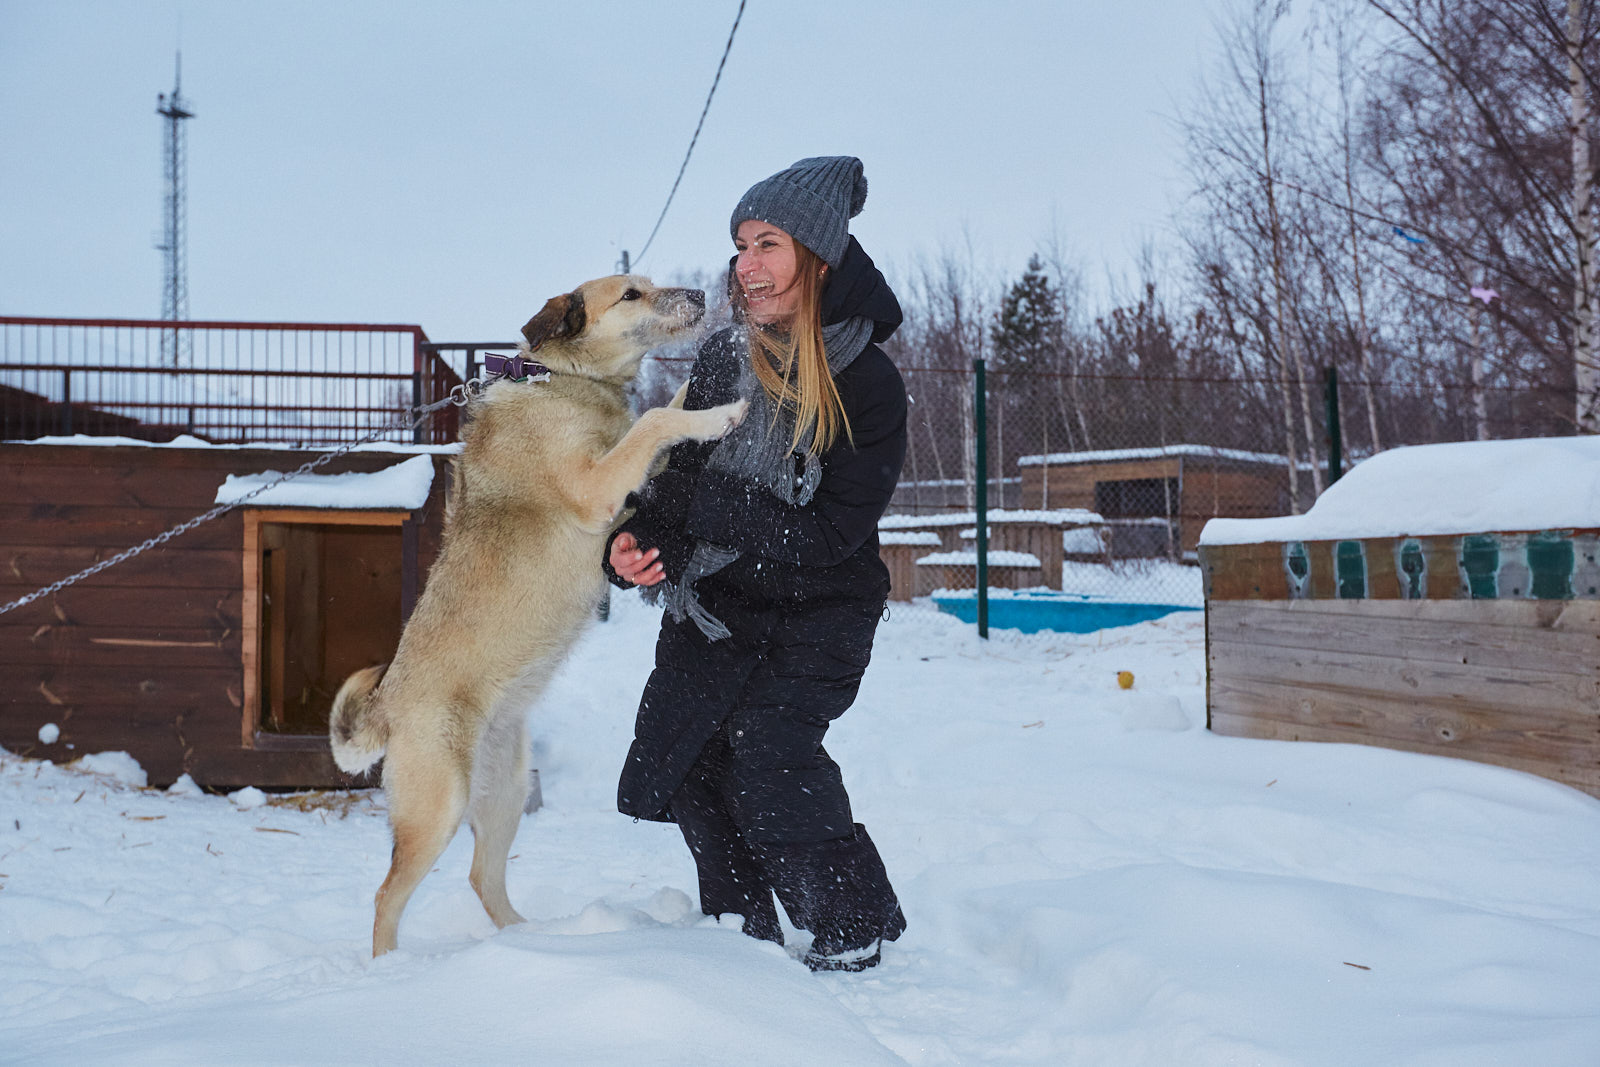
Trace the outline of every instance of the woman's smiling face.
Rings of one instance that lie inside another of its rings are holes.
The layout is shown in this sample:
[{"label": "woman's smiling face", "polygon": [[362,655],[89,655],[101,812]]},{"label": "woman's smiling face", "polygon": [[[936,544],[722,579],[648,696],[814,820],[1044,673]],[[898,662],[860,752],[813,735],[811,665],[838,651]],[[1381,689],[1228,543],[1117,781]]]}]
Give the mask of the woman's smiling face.
[{"label": "woman's smiling face", "polygon": [[798,272],[795,241],[787,232],[770,223],[752,219],[739,224],[734,241],[738,254],[735,266],[736,277],[745,298],[747,319],[759,325],[780,324],[790,320],[798,309],[800,290],[796,284]]}]

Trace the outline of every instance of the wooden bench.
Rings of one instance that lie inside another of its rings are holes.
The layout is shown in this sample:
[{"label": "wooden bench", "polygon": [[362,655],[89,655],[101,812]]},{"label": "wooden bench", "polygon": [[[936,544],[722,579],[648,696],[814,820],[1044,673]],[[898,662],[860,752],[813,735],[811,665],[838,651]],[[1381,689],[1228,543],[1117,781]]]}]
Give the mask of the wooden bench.
[{"label": "wooden bench", "polygon": [[[988,511],[991,586],[997,588],[1021,588],[1042,584],[1051,589],[1062,588],[1063,536],[1067,530],[1093,530],[1104,540],[1105,520],[1097,513],[1083,509],[1025,510],[995,509]],[[928,595],[935,588],[971,588],[975,586],[975,555],[965,586],[945,585],[943,572],[915,569],[922,558],[933,553],[972,552],[976,533],[976,512],[969,511],[922,515],[886,515],[878,522],[884,562],[890,567],[894,600]],[[1030,580],[1016,577],[1008,565],[995,566],[995,553],[1020,553],[1033,557],[1037,573]],[[1024,581],[1023,585],[1000,585],[1004,582]],[[961,580],[960,573],[952,573],[951,580]]]},{"label": "wooden bench", "polygon": [[[1002,510],[990,513],[988,545],[991,555],[996,552],[1018,552],[1033,555],[1040,560],[1042,584],[1051,589],[1061,590],[1065,532],[1072,530],[1087,530],[1096,535],[1095,540],[1104,544],[1104,521],[1098,514],[1077,509],[1063,509],[1054,511]],[[976,541],[976,525],[961,531],[962,539],[969,544]]]},{"label": "wooden bench", "polygon": [[932,534],[938,539],[939,551],[956,551],[962,547],[960,532],[964,526],[971,526],[975,521],[975,513],[969,511],[923,515],[885,515],[879,521],[880,544],[884,536],[890,534]]},{"label": "wooden bench", "polygon": [[[926,587],[929,593],[937,589],[971,589],[977,586],[977,554],[974,550],[936,553],[924,556],[915,562],[918,574],[917,585]],[[987,583],[990,588],[1017,589],[1031,588],[1040,584],[1040,559],[1032,554],[1012,551],[989,551],[987,566]]]}]

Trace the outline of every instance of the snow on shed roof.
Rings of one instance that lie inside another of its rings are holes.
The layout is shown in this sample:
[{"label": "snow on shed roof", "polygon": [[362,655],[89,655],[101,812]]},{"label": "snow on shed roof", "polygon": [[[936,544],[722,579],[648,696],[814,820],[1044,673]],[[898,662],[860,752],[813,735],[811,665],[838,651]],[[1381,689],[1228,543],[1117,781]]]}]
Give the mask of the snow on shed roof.
[{"label": "snow on shed roof", "polygon": [[1304,515],[1257,519],[1211,519],[1201,533],[1200,544],[1210,545],[1380,537],[1600,527],[1600,436],[1462,442],[1393,448],[1363,461],[1324,493]]},{"label": "snow on shed roof", "polygon": [[[1073,508],[1040,510],[994,508],[986,510],[989,523],[1035,523],[1066,526],[1103,523],[1103,519],[1098,513],[1084,509]],[[963,511],[920,515],[886,515],[879,519],[878,527],[880,531],[899,529],[918,529],[947,526],[974,526],[976,522],[976,511]]]},{"label": "snow on shed roof", "polygon": [[1155,447],[1056,453],[1018,457],[1017,466],[1065,465],[1187,456],[1287,466],[1287,461],[1283,455],[1197,445],[1171,445]]}]

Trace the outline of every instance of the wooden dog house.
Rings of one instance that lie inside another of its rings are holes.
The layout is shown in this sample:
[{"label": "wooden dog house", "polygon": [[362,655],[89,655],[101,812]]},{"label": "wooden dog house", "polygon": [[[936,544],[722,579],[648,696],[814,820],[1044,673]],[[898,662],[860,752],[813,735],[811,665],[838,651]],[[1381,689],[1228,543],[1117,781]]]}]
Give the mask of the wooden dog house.
[{"label": "wooden dog house", "polygon": [[[64,762],[101,750],[126,750],[144,767],[152,784],[167,784],[186,772],[203,786],[332,787],[353,784],[332,762],[325,732],[332,693],[351,670],[389,659],[439,545],[448,479],[449,445],[356,451],[163,544],[0,618],[0,745],[14,753]],[[263,447],[158,446],[84,438],[75,443],[0,444],[0,603],[11,601],[190,519],[256,483],[228,479],[296,469],[319,452]]]},{"label": "wooden dog house", "polygon": [[1199,551],[1206,589],[1209,728],[1219,733],[1245,737],[1361,743],[1483,761],[1542,775],[1600,795],[1600,437],[1420,446],[1383,452],[1352,471],[1306,515],[1280,519],[1215,521],[1207,526]]},{"label": "wooden dog house", "polygon": [[1290,513],[1288,466],[1283,456],[1195,445],[1173,445],[1160,447],[1060,453],[1019,457],[1017,462],[1022,476],[1021,507],[1039,509],[1083,508],[1100,514],[1108,525],[1110,555],[1120,558],[1164,556],[1177,559],[1195,552],[1204,523],[1216,516],[1259,517]]}]

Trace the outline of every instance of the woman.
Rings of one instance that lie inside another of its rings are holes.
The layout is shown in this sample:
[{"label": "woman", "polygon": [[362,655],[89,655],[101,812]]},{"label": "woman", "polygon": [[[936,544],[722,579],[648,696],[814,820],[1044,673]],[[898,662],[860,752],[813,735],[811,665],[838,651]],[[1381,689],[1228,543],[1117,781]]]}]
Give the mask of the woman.
[{"label": "woman", "polygon": [[734,211],[730,225],[737,251],[730,280],[737,324],[704,342],[691,372],[684,406],[695,410],[744,397],[751,405],[744,422],[719,443],[679,445],[665,470],[640,493],[638,510],[613,538],[605,561],[616,584],[641,586],[666,606],[653,671],[641,700],[634,739],[619,784],[619,809],[637,818],[677,822],[697,864],[703,912],[740,916],[749,935],[782,943],[774,892],[794,925],[815,935],[805,961],[814,970],[862,970],[879,962],[881,941],[897,939],[906,924],[876,848],[853,814],[839,769],[821,745],[829,723],[853,703],[890,585],[875,528],[896,485],[906,444],[906,396],[900,374],[878,346],[901,323],[901,308],[880,272],[847,230],[867,196],[861,163],[851,156],[805,159],[749,189]]}]

